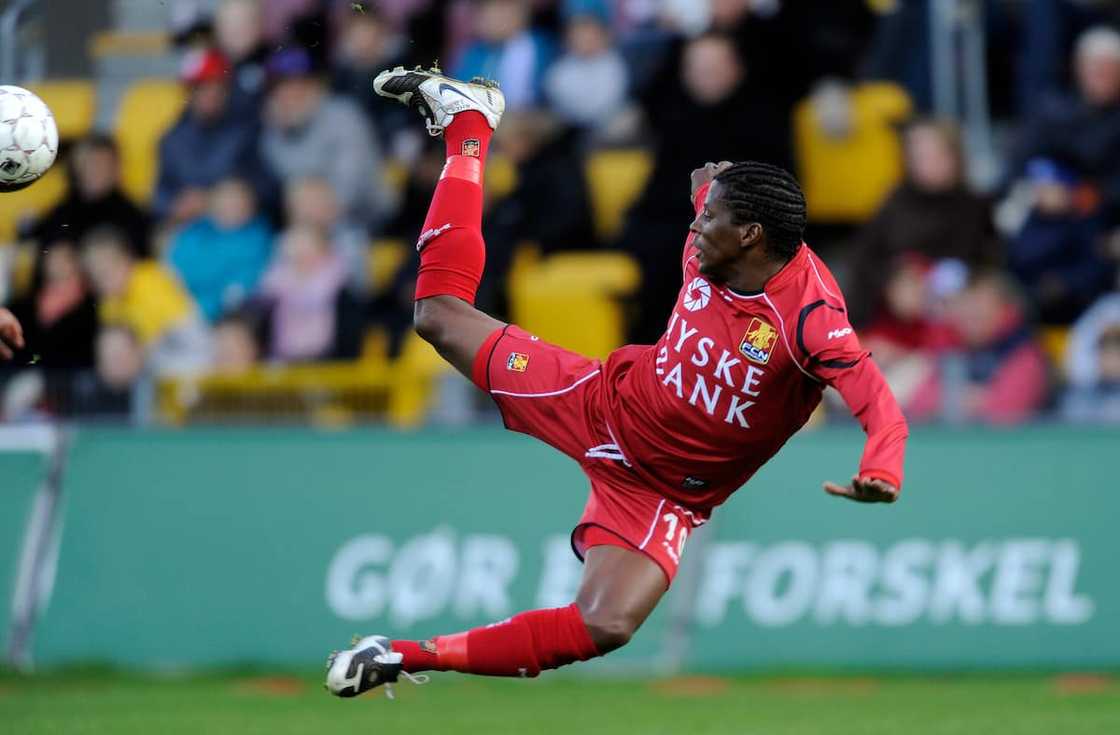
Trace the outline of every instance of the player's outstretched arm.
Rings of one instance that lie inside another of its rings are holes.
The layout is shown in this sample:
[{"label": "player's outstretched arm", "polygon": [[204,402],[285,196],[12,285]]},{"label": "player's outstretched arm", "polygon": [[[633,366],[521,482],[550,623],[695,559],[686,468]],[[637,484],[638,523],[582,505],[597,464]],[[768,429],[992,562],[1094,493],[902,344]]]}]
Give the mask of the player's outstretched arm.
[{"label": "player's outstretched arm", "polygon": [[0,307],[0,359],[11,359],[14,354],[12,348],[22,349],[25,347],[22,329],[20,323],[9,310]]},{"label": "player's outstretched arm", "polygon": [[846,310],[841,306],[821,301],[804,311],[798,323],[797,343],[806,354],[806,369],[839,392],[855,418],[859,421],[867,437],[858,473],[847,486],[828,482],[823,487],[829,494],[861,502],[896,502],[902,485],[905,447],[908,436],[907,423],[885,379],[867,351],[863,349],[847,320]]}]

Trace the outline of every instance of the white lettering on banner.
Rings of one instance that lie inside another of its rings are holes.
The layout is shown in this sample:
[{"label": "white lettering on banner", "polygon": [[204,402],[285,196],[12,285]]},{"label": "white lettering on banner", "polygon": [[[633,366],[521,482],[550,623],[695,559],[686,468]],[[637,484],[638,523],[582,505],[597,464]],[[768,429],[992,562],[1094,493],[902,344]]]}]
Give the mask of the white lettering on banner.
[{"label": "white lettering on banner", "polygon": [[362,622],[388,614],[391,623],[403,627],[453,611],[463,617],[508,615],[512,610],[508,589],[518,571],[519,557],[515,544],[506,537],[491,535],[467,535],[459,548],[450,529],[437,529],[431,533],[414,536],[397,548],[389,538],[379,535],[362,535],[347,541],[336,553],[327,568],[326,599],[329,607],[339,618]]},{"label": "white lettering on banner", "polygon": [[539,608],[549,608],[562,607],[571,603],[575,598],[582,575],[582,566],[572,552],[570,537],[566,535],[556,535],[546,538],[542,545],[544,560],[537,592],[535,606]]},{"label": "white lettering on banner", "polygon": [[508,614],[514,608],[508,594],[508,588],[518,571],[519,557],[516,547],[508,538],[495,535],[468,536],[463,543],[460,578],[455,601],[455,613],[461,617],[479,616],[494,617]]},{"label": "white lettering on banner", "polygon": [[926,577],[922,572],[930,566],[935,555],[933,543],[916,539],[898,543],[883,555],[881,583],[882,593],[875,605],[875,621],[884,626],[900,626],[910,624],[919,618],[926,609],[930,592]]},{"label": "white lettering on banner", "polygon": [[387,599],[387,584],[382,574],[372,571],[368,566],[388,564],[392,555],[393,545],[391,539],[378,535],[363,535],[350,540],[339,549],[329,565],[326,581],[326,597],[328,604],[335,614],[346,620],[363,620],[381,615]]},{"label": "white lettering on banner", "polygon": [[790,624],[804,615],[811,605],[817,585],[818,563],[815,550],[807,544],[796,542],[787,542],[765,549],[758,557],[752,573],[748,578],[744,599],[744,610],[759,625],[776,627]]},{"label": "white lettering on banner", "polygon": [[815,618],[818,622],[828,624],[841,618],[851,625],[861,625],[867,623],[871,616],[871,589],[878,573],[878,552],[870,543],[859,541],[839,541],[829,545],[824,554],[820,589],[816,601]]},{"label": "white lettering on banner", "polygon": [[1078,595],[1074,592],[1080,561],[1080,549],[1076,541],[1071,539],[1062,539],[1055,542],[1051,564],[1051,571],[1046,588],[1044,604],[1045,617],[1054,623],[1068,625],[1082,624],[1093,616],[1095,605],[1093,601],[1087,597]]},{"label": "white lettering on banner", "polygon": [[746,542],[717,543],[709,547],[705,556],[703,571],[696,599],[695,615],[701,624],[712,626],[720,623],[724,619],[728,605],[733,598],[741,594],[741,578],[745,573],[749,562],[758,548],[754,545]]},{"label": "white lettering on banner", "polygon": [[864,625],[903,626],[922,620],[938,625],[970,625],[1083,624],[1091,619],[1097,606],[1090,597],[1076,590],[1081,551],[1073,539],[1012,539],[967,544],[953,539],[937,542],[921,539],[905,539],[885,549],[859,540],[840,540],[818,546],[793,540],[765,546],[744,542],[715,543],[707,547],[694,608],[697,623],[708,627],[722,624],[738,599],[747,618],[759,626],[779,627],[809,620],[819,625]]},{"label": "white lettering on banner", "polygon": [[949,541],[944,543],[938,557],[930,609],[930,618],[935,623],[946,623],[955,618],[960,622],[973,625],[982,623],[984,619],[984,601],[980,579],[994,563],[995,551],[989,543],[981,543],[969,552],[960,542]]},{"label": "white lettering on banner", "polygon": [[1043,567],[1046,562],[1049,544],[1042,539],[1025,539],[1005,543],[1001,550],[992,587],[991,616],[996,623],[1008,625],[1020,625],[1032,623],[1038,617]]},{"label": "white lettering on banner", "polygon": [[436,617],[446,608],[451,599],[456,579],[456,551],[453,537],[447,529],[437,529],[431,533],[409,539],[400,549],[391,568],[389,577],[391,598],[390,619],[393,625],[404,627],[418,621]]}]

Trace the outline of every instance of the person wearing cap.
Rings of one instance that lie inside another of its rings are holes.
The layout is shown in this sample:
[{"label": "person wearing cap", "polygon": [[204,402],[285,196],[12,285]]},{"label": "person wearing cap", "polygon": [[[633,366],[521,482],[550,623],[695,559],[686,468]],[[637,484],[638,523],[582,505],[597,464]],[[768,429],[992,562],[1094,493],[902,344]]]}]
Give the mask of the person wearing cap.
[{"label": "person wearing cap", "polygon": [[251,111],[235,110],[231,104],[231,67],[223,55],[212,48],[189,52],[183,59],[180,77],[189,94],[188,104],[181,117],[159,143],[159,175],[152,209],[159,220],[180,224],[201,215],[207,207],[207,190],[218,182],[235,174],[249,182],[262,202],[275,201],[277,189],[275,181],[258,153],[260,123],[257,115]]},{"label": "person wearing cap", "polygon": [[264,130],[260,146],[265,161],[285,180],[320,177],[328,181],[334,189],[346,221],[362,226],[375,225],[391,213],[393,202],[382,178],[381,155],[371,125],[357,106],[348,99],[330,94],[326,81],[305,48],[289,47],[276,52],[268,61],[270,88],[265,107]]}]

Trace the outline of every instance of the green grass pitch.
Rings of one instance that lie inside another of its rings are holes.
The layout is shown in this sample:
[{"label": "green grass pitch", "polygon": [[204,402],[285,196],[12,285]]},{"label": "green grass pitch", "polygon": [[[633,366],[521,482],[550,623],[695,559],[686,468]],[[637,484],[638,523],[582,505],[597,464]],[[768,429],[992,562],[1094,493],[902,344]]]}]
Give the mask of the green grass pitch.
[{"label": "green grass pitch", "polygon": [[320,688],[318,676],[211,675],[202,677],[144,677],[110,673],[88,672],[29,677],[0,674],[0,731],[7,735],[190,734],[285,735],[289,733],[422,733],[488,735],[510,734],[607,735],[638,733],[644,735],[727,734],[744,735],[1067,735],[1120,733],[1120,680],[1109,677],[1016,676],[715,678],[697,677],[662,680],[587,679],[553,674],[534,681],[470,679],[448,674],[436,675],[428,686],[398,685],[398,700],[388,702],[380,692],[347,701],[332,699]]}]

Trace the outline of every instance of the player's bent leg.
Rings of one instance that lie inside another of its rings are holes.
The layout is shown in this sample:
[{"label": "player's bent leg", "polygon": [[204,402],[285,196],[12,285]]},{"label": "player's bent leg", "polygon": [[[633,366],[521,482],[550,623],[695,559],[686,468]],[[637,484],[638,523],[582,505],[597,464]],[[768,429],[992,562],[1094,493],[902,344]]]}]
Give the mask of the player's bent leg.
[{"label": "player's bent leg", "polygon": [[439,295],[416,301],[414,309],[414,328],[419,336],[434,347],[441,356],[466,377],[471,378],[474,360],[479,351],[490,335],[507,325],[454,296]]},{"label": "player's bent leg", "polygon": [[626,644],[656,606],[667,589],[667,580],[660,566],[644,554],[621,546],[604,545],[590,548],[586,554],[584,575],[575,603],[600,654],[604,655]]},{"label": "player's bent leg", "polygon": [[424,641],[391,641],[380,635],[358,639],[353,649],[333,653],[328,660],[327,689],[338,696],[351,697],[404,676],[422,683],[415,675],[423,671],[453,671],[490,676],[535,677],[542,671],[601,656],[626,644],[657,604],[667,588],[665,575],[655,562],[636,551],[616,546],[596,546],[587,551],[585,575],[575,603],[565,607],[527,611],[493,624]]}]

